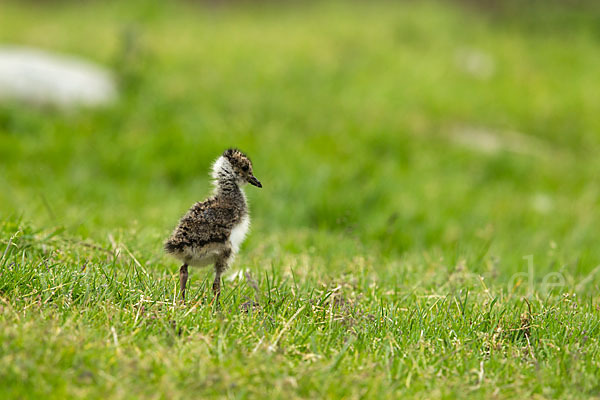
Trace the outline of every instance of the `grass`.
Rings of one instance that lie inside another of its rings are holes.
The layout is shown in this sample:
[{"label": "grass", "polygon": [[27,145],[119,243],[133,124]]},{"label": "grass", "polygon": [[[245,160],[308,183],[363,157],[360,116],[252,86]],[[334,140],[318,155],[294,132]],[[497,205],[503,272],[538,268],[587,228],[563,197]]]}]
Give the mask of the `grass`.
[{"label": "grass", "polygon": [[[599,398],[600,347],[598,213],[599,96],[597,11],[571,8],[562,20],[560,9],[522,10],[516,19],[444,3],[312,3],[301,6],[203,6],[190,3],[104,2],[65,3],[3,2],[0,6],[0,42],[31,45],[87,57],[115,69],[122,93],[118,103],[105,109],[71,112],[0,103],[0,387],[5,398],[174,398],[235,397],[428,398]],[[208,168],[215,156],[231,145],[249,152],[264,189],[248,188],[254,227],[224,284],[220,310],[210,303],[210,270],[192,269],[188,304],[177,303],[177,263],[163,255],[161,243],[190,204],[209,194]]]}]

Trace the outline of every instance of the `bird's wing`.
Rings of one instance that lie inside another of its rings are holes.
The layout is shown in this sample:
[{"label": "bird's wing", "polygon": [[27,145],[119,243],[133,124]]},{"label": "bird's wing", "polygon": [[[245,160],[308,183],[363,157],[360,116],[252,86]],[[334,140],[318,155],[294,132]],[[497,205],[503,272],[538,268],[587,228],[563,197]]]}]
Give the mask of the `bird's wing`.
[{"label": "bird's wing", "polygon": [[213,201],[210,200],[193,205],[180,221],[172,236],[165,245],[166,251],[172,251],[180,249],[187,246],[200,247],[210,243],[223,243],[227,240],[236,220],[235,210],[224,206]]}]

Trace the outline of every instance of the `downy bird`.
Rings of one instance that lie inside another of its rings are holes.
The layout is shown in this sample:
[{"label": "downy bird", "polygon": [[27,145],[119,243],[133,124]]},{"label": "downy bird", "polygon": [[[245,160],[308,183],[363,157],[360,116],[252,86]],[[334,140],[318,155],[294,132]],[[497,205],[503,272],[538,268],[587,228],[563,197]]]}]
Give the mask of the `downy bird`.
[{"label": "downy bird", "polygon": [[236,149],[228,149],[215,161],[212,167],[212,177],[214,181],[215,189],[213,195],[204,201],[195,203],[182,218],[170,237],[164,244],[165,251],[183,262],[179,272],[181,297],[185,301],[185,293],[188,276],[188,266],[206,266],[214,263],[215,277],[213,284],[214,298],[217,302],[220,294],[221,276],[232,262],[249,229],[250,219],[246,197],[242,187],[249,183],[261,189],[262,185],[253,174],[253,168],[251,160],[243,153]]}]

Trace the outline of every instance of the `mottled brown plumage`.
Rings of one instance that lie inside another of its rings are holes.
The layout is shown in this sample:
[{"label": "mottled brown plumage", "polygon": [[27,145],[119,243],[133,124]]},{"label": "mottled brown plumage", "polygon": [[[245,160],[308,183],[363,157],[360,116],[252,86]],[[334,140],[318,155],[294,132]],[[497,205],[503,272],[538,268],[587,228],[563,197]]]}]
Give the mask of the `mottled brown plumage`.
[{"label": "mottled brown plumage", "polygon": [[180,286],[182,298],[185,298],[185,290],[188,274],[188,266],[202,266],[215,263],[215,280],[213,284],[214,295],[218,298],[220,291],[220,281],[221,275],[227,268],[236,254],[249,226],[249,217],[247,203],[242,186],[248,183],[258,187],[262,187],[261,183],[253,176],[252,164],[249,158],[240,151],[235,149],[229,149],[214,162],[212,174],[216,187],[213,196],[203,202],[199,202],[192,206],[182,218],[165,245],[165,251],[184,262],[180,269]]}]

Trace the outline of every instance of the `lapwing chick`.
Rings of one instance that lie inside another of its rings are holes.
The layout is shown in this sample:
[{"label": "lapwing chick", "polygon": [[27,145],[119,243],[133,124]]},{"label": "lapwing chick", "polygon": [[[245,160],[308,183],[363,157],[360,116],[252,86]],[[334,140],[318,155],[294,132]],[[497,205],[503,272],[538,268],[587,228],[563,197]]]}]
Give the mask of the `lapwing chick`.
[{"label": "lapwing chick", "polygon": [[214,301],[218,301],[220,293],[221,276],[231,263],[248,231],[250,223],[249,212],[243,186],[248,183],[261,189],[262,185],[254,175],[251,161],[245,154],[236,149],[227,149],[214,163],[212,167],[212,177],[214,181],[215,189],[213,195],[205,201],[194,204],[182,218],[170,237],[164,245],[166,252],[184,262],[179,271],[181,297],[185,301],[185,291],[188,278],[188,266],[206,266],[214,263],[215,275],[213,286]]}]

